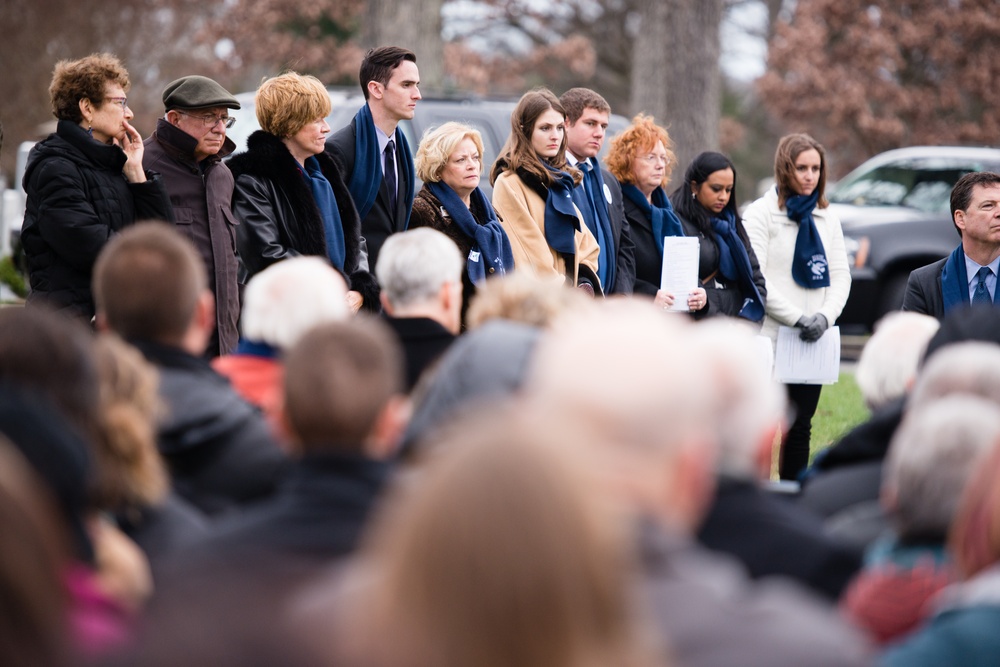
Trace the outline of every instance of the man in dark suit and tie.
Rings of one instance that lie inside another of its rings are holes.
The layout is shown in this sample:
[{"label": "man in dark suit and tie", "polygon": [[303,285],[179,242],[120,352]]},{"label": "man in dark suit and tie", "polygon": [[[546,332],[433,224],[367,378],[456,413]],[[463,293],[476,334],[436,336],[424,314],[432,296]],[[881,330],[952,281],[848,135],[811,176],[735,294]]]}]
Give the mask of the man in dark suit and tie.
[{"label": "man in dark suit and tie", "polygon": [[362,220],[362,234],[368,244],[369,266],[374,267],[382,244],[389,235],[406,229],[414,196],[415,178],[412,155],[405,137],[398,127],[399,121],[413,118],[416,102],[422,98],[419,89],[419,76],[414,53],[398,47],[389,46],[373,49],[367,53],[361,65],[359,78],[366,102],[349,125],[337,131],[327,142],[327,149],[340,159],[351,176],[348,184],[353,200]]},{"label": "man in dark suit and tie", "polygon": [[598,274],[605,294],[632,294],[635,280],[634,245],[624,211],[620,183],[606,170],[601,169],[597,156],[604,142],[610,114],[610,106],[601,95],[587,88],[572,88],[559,97],[567,116],[566,136],[567,158],[570,164],[584,172],[584,179],[574,192],[574,200],[600,247]]},{"label": "man in dark suit and tie", "polygon": [[965,304],[994,303],[997,295],[997,276],[1000,269],[1000,174],[989,172],[973,172],[962,177],[953,188],[950,201],[954,224],[961,237],[961,243],[949,257],[915,270],[910,274],[902,306],[903,310],[927,314],[940,319],[953,307]]}]

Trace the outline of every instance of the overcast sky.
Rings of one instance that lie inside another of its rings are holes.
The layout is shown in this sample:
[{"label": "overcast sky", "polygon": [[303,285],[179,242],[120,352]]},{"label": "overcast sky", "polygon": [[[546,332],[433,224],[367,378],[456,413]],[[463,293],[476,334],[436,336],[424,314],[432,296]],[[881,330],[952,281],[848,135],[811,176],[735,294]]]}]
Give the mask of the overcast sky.
[{"label": "overcast sky", "polygon": [[763,3],[750,3],[737,6],[728,12],[721,29],[721,67],[727,76],[742,81],[751,81],[764,73],[767,46],[764,38],[756,36],[762,34],[767,22],[767,10]]}]

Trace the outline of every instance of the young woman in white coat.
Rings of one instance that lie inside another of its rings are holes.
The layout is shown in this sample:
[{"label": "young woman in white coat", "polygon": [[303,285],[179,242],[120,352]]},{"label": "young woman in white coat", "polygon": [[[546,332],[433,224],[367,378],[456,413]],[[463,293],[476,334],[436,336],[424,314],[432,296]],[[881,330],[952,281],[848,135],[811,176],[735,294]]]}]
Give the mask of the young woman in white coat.
[{"label": "young woman in white coat", "polygon": [[[807,134],[791,134],[780,139],[775,156],[775,187],[749,206],[743,215],[743,222],[767,284],[766,314],[762,333],[776,340],[779,326],[797,327],[803,340],[814,343],[838,318],[846,302],[850,289],[851,279],[840,220],[829,208],[825,195],[827,166],[824,148]],[[788,397],[795,409],[794,421],[782,442],[780,465],[781,479],[795,480],[808,464],[811,434],[811,421],[817,406],[822,386],[817,384],[788,384]]]}]

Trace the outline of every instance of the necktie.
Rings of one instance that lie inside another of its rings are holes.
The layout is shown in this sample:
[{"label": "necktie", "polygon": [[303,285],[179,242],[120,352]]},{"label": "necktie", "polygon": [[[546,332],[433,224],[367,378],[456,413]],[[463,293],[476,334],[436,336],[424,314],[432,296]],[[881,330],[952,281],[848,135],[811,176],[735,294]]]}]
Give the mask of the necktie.
[{"label": "necktie", "polygon": [[987,304],[991,303],[989,292],[986,285],[986,278],[993,273],[989,267],[981,267],[977,273],[978,283],[975,289],[971,300],[973,304],[978,304],[983,303]]},{"label": "necktie", "polygon": [[384,177],[389,197],[390,212],[395,215],[396,205],[396,198],[397,190],[395,169],[394,146],[394,141],[390,140],[386,146],[384,154],[385,158]]},{"label": "necktie", "polygon": [[586,194],[587,192],[588,199],[592,208],[596,208],[593,194],[590,182],[590,173],[592,169],[592,166],[589,160],[579,162],[577,165],[583,173],[583,183]]}]

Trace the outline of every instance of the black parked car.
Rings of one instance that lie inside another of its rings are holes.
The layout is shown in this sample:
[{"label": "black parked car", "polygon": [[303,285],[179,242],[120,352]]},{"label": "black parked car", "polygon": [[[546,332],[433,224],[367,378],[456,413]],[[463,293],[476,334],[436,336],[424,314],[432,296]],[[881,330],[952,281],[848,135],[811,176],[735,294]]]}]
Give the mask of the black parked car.
[{"label": "black parked car", "polygon": [[845,330],[856,333],[870,331],[874,323],[884,314],[900,307],[910,271],[945,257],[959,244],[960,238],[953,224],[949,202],[952,187],[963,174],[978,171],[1000,171],[1000,149],[964,147],[932,147],[925,146],[891,150],[871,158],[838,182],[827,192],[832,207],[842,221],[853,280],[850,296],[838,323]]}]

